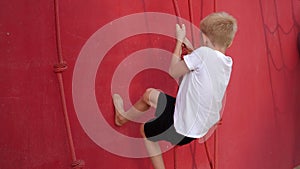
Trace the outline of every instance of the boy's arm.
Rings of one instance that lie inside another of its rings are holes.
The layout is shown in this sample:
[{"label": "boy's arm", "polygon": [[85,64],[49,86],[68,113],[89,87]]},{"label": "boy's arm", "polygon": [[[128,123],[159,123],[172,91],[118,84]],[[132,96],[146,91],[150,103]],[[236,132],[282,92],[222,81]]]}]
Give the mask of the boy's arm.
[{"label": "boy's arm", "polygon": [[177,23],[176,25],[176,36],[177,40],[174,52],[173,53],[169,69],[169,74],[174,78],[178,78],[189,72],[189,70],[186,64],[185,63],[183,59],[182,61],[180,57],[181,55],[181,46],[186,37],[185,38],[186,34],[185,27],[183,24],[181,29]]}]

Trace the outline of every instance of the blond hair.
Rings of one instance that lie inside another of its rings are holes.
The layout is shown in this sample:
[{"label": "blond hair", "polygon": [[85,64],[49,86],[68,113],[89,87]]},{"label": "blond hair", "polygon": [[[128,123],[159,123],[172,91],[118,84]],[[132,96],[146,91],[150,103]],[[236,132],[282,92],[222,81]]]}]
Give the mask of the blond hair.
[{"label": "blond hair", "polygon": [[237,23],[236,19],[232,16],[225,12],[216,12],[218,13],[213,13],[205,17],[200,23],[200,29],[209,39],[213,45],[219,45],[217,46],[228,48],[232,42],[234,37],[237,30]]}]

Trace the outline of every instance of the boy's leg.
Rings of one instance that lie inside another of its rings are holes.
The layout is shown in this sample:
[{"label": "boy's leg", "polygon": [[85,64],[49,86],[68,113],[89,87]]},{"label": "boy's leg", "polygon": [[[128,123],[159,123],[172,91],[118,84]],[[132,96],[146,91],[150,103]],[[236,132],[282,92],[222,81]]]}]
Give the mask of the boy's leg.
[{"label": "boy's leg", "polygon": [[147,139],[144,132],[144,124],[142,124],[141,127],[141,135],[143,136],[145,143],[145,145],[149,155],[154,168],[155,169],[165,169],[164,162],[162,156],[161,150],[159,145],[158,142],[153,142]]},{"label": "boy's leg", "polygon": [[[148,88],[141,99],[138,101],[126,112],[124,110],[123,102],[122,98],[118,95],[114,95],[113,98],[115,109],[115,121],[116,125],[121,126],[127,122],[129,118],[133,118],[138,116],[142,114],[151,107],[152,107],[156,108],[160,91],[157,90],[152,88]],[[144,132],[144,124],[142,124],[141,129],[141,133],[145,141],[145,145],[147,150],[149,154],[153,165],[155,169],[165,169],[165,168],[160,148],[159,144],[157,142],[153,142],[147,139]],[[126,119],[124,116],[122,115],[126,115]]]},{"label": "boy's leg", "polygon": [[152,88],[150,88],[146,90],[146,91],[140,99],[126,112],[125,112],[123,104],[123,101],[119,94],[114,94],[113,97],[113,101],[115,108],[115,124],[119,126],[121,126],[127,122],[131,119],[135,119],[137,117],[141,115],[151,107],[152,107],[156,108],[157,104],[158,97],[160,93],[161,92],[157,90]]}]

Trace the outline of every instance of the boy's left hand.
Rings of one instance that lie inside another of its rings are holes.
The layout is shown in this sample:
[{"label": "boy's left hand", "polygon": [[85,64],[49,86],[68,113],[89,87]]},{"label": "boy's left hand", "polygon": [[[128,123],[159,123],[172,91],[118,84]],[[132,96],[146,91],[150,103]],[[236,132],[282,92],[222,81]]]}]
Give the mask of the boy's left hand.
[{"label": "boy's left hand", "polygon": [[186,29],[184,24],[182,24],[181,28],[179,24],[176,24],[176,39],[181,42],[183,42],[186,36]]}]

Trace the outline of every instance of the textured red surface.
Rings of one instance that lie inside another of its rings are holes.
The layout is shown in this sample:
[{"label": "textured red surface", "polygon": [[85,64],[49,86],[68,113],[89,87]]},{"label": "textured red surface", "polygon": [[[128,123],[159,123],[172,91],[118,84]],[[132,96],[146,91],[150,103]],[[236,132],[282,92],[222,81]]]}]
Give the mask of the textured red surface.
[{"label": "textured red surface", "polygon": [[[228,51],[228,55],[232,56],[234,63],[232,78],[227,93],[227,100],[222,124],[218,129],[218,143],[217,168],[228,169],[290,169],[300,164],[300,101],[300,58],[297,49],[297,36],[299,31],[300,11],[300,2],[296,0],[258,1],[250,1],[220,0],[215,4],[217,11],[227,11],[237,18],[239,29],[232,47]],[[56,43],[55,39],[54,2],[47,0],[39,1],[1,0],[0,5],[0,157],[0,168],[7,169],[19,168],[24,169],[70,168],[72,162],[62,110],[57,79],[52,67],[57,61]],[[126,158],[111,154],[94,143],[85,132],[80,124],[75,111],[72,98],[72,79],[75,63],[83,46],[92,34],[100,28],[118,18],[131,14],[142,12],[161,12],[175,15],[172,1],[125,1],[121,0],[101,1],[96,0],[84,1],[76,0],[68,1],[59,1],[62,48],[63,56],[68,65],[68,70],[63,73],[67,103],[77,158],[85,161],[87,168],[119,169],[130,168],[151,168],[149,159],[145,158],[140,159]],[[131,123],[120,129],[113,126],[113,109],[110,97],[111,93],[110,87],[112,76],[119,62],[133,52],[146,48],[152,47],[173,51],[174,41],[167,37],[149,34],[133,36],[122,41],[108,52],[99,67],[95,83],[95,91],[99,106],[107,122],[119,132],[132,137],[139,137],[138,123]],[[174,81],[161,71],[149,69],[141,72],[131,81],[128,93],[133,103],[147,86],[159,87],[175,96],[176,88]],[[177,168],[193,168],[204,169],[208,167],[203,144],[192,143],[176,150]],[[214,10],[213,1],[209,0],[193,1],[193,16],[194,24],[198,25],[201,18]],[[163,154],[167,168],[174,168],[174,149]],[[189,20],[188,2],[178,0],[181,16]],[[208,142],[210,152],[213,153],[213,140],[211,138]],[[126,146],[126,142],[119,145]],[[138,62],[143,65],[143,60]],[[100,42],[105,44],[106,40]]]}]

